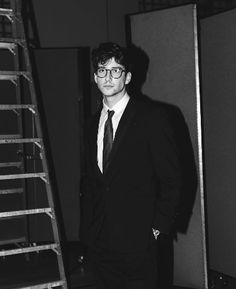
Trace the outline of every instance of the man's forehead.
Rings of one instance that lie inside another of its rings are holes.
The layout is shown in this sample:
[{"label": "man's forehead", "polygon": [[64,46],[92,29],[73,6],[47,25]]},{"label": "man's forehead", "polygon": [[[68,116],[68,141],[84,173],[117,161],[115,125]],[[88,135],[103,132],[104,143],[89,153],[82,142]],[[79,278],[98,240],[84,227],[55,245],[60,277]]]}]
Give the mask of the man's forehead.
[{"label": "man's forehead", "polygon": [[102,62],[98,63],[98,66],[101,67],[119,67],[123,68],[125,67],[117,62],[116,61],[114,57],[111,58],[106,61],[107,62]]}]

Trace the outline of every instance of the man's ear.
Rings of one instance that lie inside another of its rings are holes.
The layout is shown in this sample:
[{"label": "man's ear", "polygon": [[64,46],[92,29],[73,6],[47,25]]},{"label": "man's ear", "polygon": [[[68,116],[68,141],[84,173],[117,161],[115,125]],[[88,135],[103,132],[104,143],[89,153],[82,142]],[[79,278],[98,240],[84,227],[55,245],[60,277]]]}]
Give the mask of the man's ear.
[{"label": "man's ear", "polygon": [[132,76],[131,72],[128,72],[126,75],[125,83],[126,85],[130,83],[129,82],[131,81]]},{"label": "man's ear", "polygon": [[96,84],[97,82],[97,76],[94,72],[94,80]]}]

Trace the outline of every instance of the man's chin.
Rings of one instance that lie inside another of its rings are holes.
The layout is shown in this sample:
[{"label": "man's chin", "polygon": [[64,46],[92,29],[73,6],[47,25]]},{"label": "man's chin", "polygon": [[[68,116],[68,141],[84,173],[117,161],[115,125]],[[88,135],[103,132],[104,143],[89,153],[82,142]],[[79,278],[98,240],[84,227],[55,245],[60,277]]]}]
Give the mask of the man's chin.
[{"label": "man's chin", "polygon": [[104,92],[103,95],[108,98],[111,97],[112,97],[116,94],[112,93]]},{"label": "man's chin", "polygon": [[103,89],[103,93],[107,95],[110,95],[114,93],[114,91],[112,87],[107,87],[109,88]]}]

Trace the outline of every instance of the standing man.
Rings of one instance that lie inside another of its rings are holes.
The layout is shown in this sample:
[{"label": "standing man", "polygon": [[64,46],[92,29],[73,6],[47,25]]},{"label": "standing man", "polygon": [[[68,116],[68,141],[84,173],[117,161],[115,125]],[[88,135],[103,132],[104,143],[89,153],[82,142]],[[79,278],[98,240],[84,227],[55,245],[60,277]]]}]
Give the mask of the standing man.
[{"label": "standing man", "polygon": [[83,198],[82,233],[82,239],[88,246],[95,277],[98,289],[157,289],[157,281],[156,246],[155,242],[159,233],[168,234],[173,226],[181,185],[181,176],[178,158],[178,152],[167,116],[163,108],[158,108],[147,102],[140,102],[128,95],[126,87],[130,82],[132,77],[127,50],[114,43],[104,43],[92,51],[92,60],[94,68],[94,79],[103,97],[103,106],[90,121],[87,126],[85,134],[86,166],[86,178]]}]

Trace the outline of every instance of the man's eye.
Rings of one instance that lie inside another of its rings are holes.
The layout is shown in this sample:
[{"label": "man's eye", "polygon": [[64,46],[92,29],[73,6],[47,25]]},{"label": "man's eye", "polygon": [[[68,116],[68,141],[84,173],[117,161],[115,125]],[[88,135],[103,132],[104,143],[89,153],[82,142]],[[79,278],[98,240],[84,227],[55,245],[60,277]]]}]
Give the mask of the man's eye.
[{"label": "man's eye", "polygon": [[98,72],[102,73],[106,70],[104,68],[100,68],[99,67]]},{"label": "man's eye", "polygon": [[114,73],[119,73],[121,70],[121,68],[114,68],[112,69]]}]

